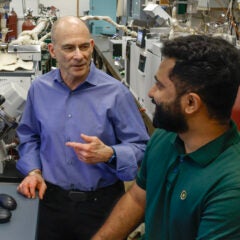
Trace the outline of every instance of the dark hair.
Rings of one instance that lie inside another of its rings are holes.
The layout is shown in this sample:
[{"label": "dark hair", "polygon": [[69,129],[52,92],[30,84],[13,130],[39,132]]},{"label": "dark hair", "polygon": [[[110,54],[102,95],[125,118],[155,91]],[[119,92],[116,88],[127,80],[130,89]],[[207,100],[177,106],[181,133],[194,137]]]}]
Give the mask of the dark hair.
[{"label": "dark hair", "polygon": [[163,57],[175,58],[176,63],[170,74],[169,78],[174,82],[178,94],[181,95],[188,92],[194,92],[199,95],[206,106],[208,110],[210,117],[224,121],[229,119],[231,115],[231,111],[237,94],[240,80],[240,51],[224,39],[203,35],[191,35],[189,36],[179,37],[172,40],[168,40],[164,42],[162,50]]}]

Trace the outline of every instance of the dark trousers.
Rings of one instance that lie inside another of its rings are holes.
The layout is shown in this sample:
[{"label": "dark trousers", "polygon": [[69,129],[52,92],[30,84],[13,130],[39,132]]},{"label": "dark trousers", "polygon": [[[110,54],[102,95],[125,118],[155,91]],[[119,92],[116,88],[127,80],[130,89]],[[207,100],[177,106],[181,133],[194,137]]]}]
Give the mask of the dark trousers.
[{"label": "dark trousers", "polygon": [[104,222],[117,201],[124,193],[124,185],[122,182],[118,182],[113,185],[93,192],[72,192],[64,190],[52,184],[48,183],[48,187],[43,200],[40,201],[39,209],[38,230],[38,240],[89,240]]}]

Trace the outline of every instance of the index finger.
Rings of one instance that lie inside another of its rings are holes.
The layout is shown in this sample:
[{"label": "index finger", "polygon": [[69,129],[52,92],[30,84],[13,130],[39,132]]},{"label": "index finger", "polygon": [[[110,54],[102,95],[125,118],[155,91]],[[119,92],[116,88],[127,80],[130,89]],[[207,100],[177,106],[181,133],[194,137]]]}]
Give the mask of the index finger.
[{"label": "index finger", "polygon": [[79,150],[81,150],[83,148],[84,144],[77,142],[66,142],[65,145],[69,147],[75,148]]}]

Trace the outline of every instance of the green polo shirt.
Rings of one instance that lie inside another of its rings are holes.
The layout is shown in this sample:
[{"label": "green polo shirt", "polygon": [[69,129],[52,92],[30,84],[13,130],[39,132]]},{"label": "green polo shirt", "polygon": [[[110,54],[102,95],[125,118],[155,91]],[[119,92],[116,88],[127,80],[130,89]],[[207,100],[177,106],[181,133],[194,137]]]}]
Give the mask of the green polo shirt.
[{"label": "green polo shirt", "polygon": [[201,239],[210,240],[221,239],[227,240],[240,239],[240,135],[235,124],[231,121],[231,128],[218,138],[195,151],[189,154],[185,154],[184,145],[180,138],[174,133],[164,131],[159,129],[155,131],[149,142],[146,150],[145,157],[137,177],[136,181],[139,186],[147,191],[147,200],[145,216],[146,233],[144,239],[149,240],[197,240]]}]

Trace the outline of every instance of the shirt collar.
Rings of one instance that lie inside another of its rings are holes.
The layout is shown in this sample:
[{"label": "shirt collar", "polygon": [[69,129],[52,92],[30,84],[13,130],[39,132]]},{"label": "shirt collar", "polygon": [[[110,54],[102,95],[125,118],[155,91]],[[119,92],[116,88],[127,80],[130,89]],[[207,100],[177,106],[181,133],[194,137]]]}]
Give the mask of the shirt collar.
[{"label": "shirt collar", "polygon": [[97,85],[99,81],[97,77],[94,76],[97,74],[97,69],[94,63],[92,62],[91,61],[90,70],[90,71],[85,82],[87,82],[92,85]]},{"label": "shirt collar", "polygon": [[180,155],[184,155],[185,157],[189,157],[194,161],[198,163],[199,165],[204,166],[208,164],[212,161],[224,151],[229,147],[234,144],[240,142],[240,136],[238,132],[236,124],[232,121],[230,123],[230,129],[214,140],[208,143],[197,150],[189,154],[185,154],[184,144],[182,140],[176,135],[172,138],[171,142],[175,145],[179,154]]},{"label": "shirt collar", "polygon": [[[97,69],[94,63],[91,60],[90,67],[90,71],[86,79],[81,85],[97,85],[98,83],[98,78],[95,77],[95,76],[97,73]],[[64,83],[64,82],[61,76],[60,71],[58,68],[55,74],[55,79],[53,80],[60,82],[60,83]]]}]

